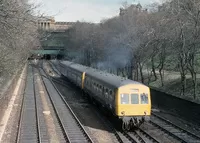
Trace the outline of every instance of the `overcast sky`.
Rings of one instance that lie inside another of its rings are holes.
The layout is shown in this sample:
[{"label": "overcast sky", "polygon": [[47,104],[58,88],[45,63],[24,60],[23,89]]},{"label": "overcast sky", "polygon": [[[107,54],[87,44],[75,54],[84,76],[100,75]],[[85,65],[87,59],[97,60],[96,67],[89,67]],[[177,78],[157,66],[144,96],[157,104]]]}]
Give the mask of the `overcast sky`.
[{"label": "overcast sky", "polygon": [[[33,0],[34,2],[39,3],[41,4],[40,8],[40,12],[44,13],[45,15],[54,16],[57,22],[58,21],[64,21],[73,22],[78,20],[80,21],[95,22],[100,22],[100,20],[114,16],[118,15],[119,13],[119,9],[122,4],[123,0]],[[159,0],[126,0],[129,4],[133,3],[137,3],[139,2],[144,6]]]}]

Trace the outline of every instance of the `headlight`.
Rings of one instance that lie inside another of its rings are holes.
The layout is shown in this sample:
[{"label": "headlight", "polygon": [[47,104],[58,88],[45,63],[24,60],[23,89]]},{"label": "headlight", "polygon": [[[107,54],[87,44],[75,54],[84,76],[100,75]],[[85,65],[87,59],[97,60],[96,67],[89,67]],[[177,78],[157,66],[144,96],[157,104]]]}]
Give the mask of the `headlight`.
[{"label": "headlight", "polygon": [[122,111],[121,114],[124,115],[125,115],[125,111]]}]

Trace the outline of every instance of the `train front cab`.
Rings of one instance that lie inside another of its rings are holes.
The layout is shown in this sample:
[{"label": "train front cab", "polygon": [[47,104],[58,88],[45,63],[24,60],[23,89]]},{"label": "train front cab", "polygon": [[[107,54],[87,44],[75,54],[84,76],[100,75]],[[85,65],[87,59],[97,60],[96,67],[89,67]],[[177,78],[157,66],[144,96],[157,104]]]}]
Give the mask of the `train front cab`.
[{"label": "train front cab", "polygon": [[123,86],[119,88],[118,89],[116,97],[117,97],[116,104],[116,114],[121,120],[122,118],[122,129],[127,130],[128,130],[132,127],[138,126],[142,124],[145,120],[149,120],[151,113],[151,103],[150,92],[149,88],[143,85],[137,85],[132,84],[124,86]]}]

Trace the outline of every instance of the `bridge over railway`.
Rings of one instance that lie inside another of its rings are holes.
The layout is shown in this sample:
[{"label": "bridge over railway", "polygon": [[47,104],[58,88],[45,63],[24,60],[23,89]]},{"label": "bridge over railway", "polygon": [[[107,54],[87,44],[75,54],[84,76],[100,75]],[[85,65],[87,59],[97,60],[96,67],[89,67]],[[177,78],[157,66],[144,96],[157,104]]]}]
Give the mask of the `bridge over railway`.
[{"label": "bridge over railway", "polygon": [[66,52],[64,48],[62,47],[44,47],[43,49],[33,50],[32,49],[30,58],[37,58],[50,60],[51,59],[63,59],[65,56]]}]

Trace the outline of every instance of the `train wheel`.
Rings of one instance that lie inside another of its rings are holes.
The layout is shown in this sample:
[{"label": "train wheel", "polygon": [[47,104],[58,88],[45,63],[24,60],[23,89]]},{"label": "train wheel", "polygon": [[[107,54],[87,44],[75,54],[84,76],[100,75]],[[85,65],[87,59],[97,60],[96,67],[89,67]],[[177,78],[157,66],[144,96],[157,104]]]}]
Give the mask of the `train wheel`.
[{"label": "train wheel", "polygon": [[129,124],[130,124],[130,129],[134,129],[135,127],[133,121],[131,120]]},{"label": "train wheel", "polygon": [[129,131],[130,131],[131,126],[130,125],[128,122],[126,125],[126,130]]},{"label": "train wheel", "polygon": [[131,128],[130,124],[126,122],[123,122],[122,125],[122,130],[125,131],[129,131]]},{"label": "train wheel", "polygon": [[126,131],[126,126],[125,122],[122,122],[122,130],[125,131]]}]

